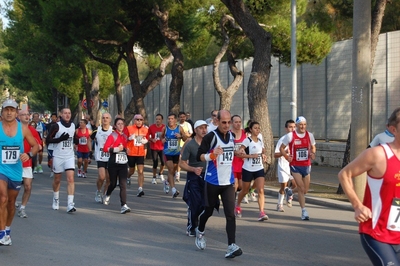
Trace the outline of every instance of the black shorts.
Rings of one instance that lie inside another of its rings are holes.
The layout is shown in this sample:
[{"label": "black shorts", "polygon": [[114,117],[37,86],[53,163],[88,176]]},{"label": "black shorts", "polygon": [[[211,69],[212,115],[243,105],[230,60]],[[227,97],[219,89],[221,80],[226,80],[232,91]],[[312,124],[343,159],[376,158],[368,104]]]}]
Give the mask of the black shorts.
[{"label": "black shorts", "polygon": [[242,169],[242,182],[250,182],[255,179],[260,177],[264,178],[264,169],[263,169],[253,172],[248,171],[244,169]]},{"label": "black shorts", "polygon": [[174,164],[178,164],[179,162],[180,155],[165,155],[166,159],[166,161],[173,161]]},{"label": "black shorts", "polygon": [[97,162],[97,168],[103,168],[108,169],[108,162],[98,161]]},{"label": "black shorts", "polygon": [[131,168],[135,167],[137,165],[135,164],[140,165],[144,165],[144,156],[128,156],[128,166]]}]

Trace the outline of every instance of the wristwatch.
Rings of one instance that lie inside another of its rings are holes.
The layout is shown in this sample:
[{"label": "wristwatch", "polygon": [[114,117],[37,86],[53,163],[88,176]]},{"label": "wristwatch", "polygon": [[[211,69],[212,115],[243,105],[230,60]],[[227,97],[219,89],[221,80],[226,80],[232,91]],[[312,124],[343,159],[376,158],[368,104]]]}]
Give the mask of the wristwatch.
[{"label": "wristwatch", "polygon": [[30,157],[28,158],[30,158],[34,157],[33,156],[32,152],[30,152],[26,154]]}]

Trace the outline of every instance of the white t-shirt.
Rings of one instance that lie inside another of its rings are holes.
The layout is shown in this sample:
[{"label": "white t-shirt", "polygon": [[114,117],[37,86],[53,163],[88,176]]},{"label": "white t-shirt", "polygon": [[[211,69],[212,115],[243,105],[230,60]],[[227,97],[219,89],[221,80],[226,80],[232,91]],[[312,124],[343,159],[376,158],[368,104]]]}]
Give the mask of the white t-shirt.
[{"label": "white t-shirt", "polygon": [[243,146],[247,147],[246,152],[248,154],[258,154],[258,158],[244,158],[244,160],[243,169],[244,169],[251,172],[255,172],[260,170],[264,168],[263,165],[262,153],[264,146],[263,141],[259,139],[256,141],[251,140],[249,137],[247,139],[246,137],[242,143]]}]

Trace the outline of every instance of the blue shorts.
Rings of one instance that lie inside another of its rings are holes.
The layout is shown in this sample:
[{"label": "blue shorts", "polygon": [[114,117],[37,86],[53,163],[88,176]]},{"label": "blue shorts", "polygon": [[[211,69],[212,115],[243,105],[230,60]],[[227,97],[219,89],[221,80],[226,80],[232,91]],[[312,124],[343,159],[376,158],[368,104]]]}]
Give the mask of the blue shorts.
[{"label": "blue shorts", "polygon": [[88,159],[89,157],[90,152],[81,152],[77,151],[76,154],[77,154],[77,158],[79,158]]},{"label": "blue shorts", "polygon": [[251,181],[256,179],[260,177],[264,178],[264,169],[261,169],[257,171],[253,172],[247,171],[249,170],[242,169],[242,182],[251,182]]},{"label": "blue shorts", "polygon": [[2,180],[6,182],[7,184],[7,188],[10,189],[18,191],[21,189],[22,181],[13,181],[9,179],[9,178],[2,174],[0,174],[0,180]]},{"label": "blue shorts", "polygon": [[301,174],[301,175],[303,178],[309,175],[311,171],[311,166],[290,166],[290,169],[292,173],[296,173]]}]

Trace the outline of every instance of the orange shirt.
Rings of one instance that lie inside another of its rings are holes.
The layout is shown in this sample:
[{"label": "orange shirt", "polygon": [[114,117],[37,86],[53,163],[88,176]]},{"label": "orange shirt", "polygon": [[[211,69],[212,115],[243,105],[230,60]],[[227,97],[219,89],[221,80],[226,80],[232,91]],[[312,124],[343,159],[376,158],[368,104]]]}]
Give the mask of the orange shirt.
[{"label": "orange shirt", "polygon": [[148,133],[148,127],[144,126],[143,126],[139,128],[135,125],[126,126],[129,133],[128,137],[129,139],[132,135],[136,135],[135,136],[132,140],[128,140],[127,148],[127,152],[128,156],[145,156],[146,144],[142,144],[142,140],[145,139]]}]

